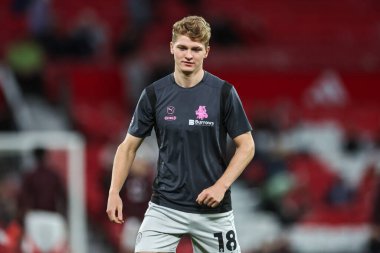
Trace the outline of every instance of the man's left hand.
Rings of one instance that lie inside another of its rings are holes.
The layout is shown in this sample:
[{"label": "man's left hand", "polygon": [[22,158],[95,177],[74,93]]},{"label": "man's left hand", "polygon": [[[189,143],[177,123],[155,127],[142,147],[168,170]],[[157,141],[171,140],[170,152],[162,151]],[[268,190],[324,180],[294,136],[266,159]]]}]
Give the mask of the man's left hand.
[{"label": "man's left hand", "polygon": [[214,185],[208,188],[203,190],[198,196],[196,200],[196,202],[200,205],[205,205],[213,208],[218,206],[222,200],[225,194],[225,188],[219,185],[215,184]]}]

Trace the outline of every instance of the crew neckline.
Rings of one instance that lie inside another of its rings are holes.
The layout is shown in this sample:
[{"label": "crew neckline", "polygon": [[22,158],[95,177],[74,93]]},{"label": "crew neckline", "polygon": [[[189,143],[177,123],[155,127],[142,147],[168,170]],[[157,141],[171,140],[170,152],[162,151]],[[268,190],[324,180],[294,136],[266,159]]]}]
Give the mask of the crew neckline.
[{"label": "crew neckline", "polygon": [[171,79],[174,85],[181,89],[186,90],[190,90],[195,88],[203,84],[206,79],[208,75],[208,73],[205,69],[204,71],[204,74],[202,78],[198,83],[191,87],[183,87],[177,83],[174,77],[174,73],[175,72],[171,73]]}]

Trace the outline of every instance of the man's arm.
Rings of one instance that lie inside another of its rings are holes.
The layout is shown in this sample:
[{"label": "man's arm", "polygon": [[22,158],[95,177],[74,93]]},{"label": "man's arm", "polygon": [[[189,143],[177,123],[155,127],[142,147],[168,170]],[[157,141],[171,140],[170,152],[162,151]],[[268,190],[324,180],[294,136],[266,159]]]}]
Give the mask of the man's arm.
[{"label": "man's arm", "polygon": [[236,146],[236,151],[231,160],[225,172],[214,185],[202,191],[198,196],[196,202],[201,205],[206,205],[211,207],[215,207],[219,205],[223,198],[227,190],[232,184],[240,175],[252,159],[254,155],[255,149],[253,138],[251,132],[247,132],[236,137],[233,140]]},{"label": "man's arm", "polygon": [[138,148],[142,142],[143,138],[134,137],[128,133],[126,137],[122,143],[118,147],[114,159],[111,183],[109,191],[107,207],[106,211],[110,220],[111,221],[119,224],[123,223],[123,216],[122,212],[123,206],[119,193],[129,173],[130,168],[135,158],[136,152]]}]

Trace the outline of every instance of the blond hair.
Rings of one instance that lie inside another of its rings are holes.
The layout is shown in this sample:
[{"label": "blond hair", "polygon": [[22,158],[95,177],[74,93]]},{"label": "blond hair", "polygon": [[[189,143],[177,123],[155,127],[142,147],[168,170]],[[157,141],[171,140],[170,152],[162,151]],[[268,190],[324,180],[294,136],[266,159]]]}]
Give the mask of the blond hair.
[{"label": "blond hair", "polygon": [[179,36],[184,35],[190,38],[191,40],[203,43],[206,47],[209,46],[209,42],[211,35],[211,29],[209,24],[203,17],[197,16],[188,16],[178,21],[173,25],[172,34],[172,42],[175,42]]}]

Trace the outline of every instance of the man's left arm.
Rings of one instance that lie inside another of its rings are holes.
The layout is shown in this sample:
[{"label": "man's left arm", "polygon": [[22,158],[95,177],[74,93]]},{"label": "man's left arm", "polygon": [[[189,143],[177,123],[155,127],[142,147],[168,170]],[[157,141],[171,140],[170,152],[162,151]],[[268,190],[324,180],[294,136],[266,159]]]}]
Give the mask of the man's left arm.
[{"label": "man's left arm", "polygon": [[229,189],[233,183],[241,174],[246,167],[252,159],[254,155],[255,151],[255,146],[253,138],[251,132],[247,132],[236,137],[233,140],[236,146],[236,150],[226,170],[216,183],[212,186],[202,191],[198,196],[196,202],[201,205],[206,205],[211,207],[215,207],[219,205],[223,198],[227,189]]}]

